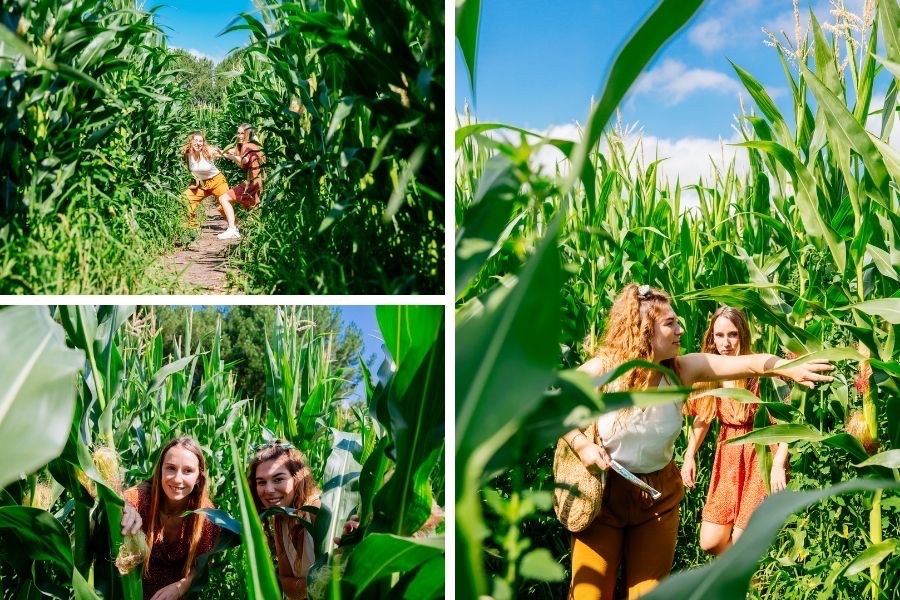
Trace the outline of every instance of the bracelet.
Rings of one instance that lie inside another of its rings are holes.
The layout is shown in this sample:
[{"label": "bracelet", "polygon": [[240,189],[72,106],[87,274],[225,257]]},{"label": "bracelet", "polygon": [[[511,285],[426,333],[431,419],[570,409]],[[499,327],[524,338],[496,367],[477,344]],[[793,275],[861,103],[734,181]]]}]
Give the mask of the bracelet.
[{"label": "bracelet", "polygon": [[572,437],[572,444],[574,444],[574,442],[577,438],[579,436],[583,436],[587,441],[587,439],[586,435],[582,432],[579,432],[579,433]]}]

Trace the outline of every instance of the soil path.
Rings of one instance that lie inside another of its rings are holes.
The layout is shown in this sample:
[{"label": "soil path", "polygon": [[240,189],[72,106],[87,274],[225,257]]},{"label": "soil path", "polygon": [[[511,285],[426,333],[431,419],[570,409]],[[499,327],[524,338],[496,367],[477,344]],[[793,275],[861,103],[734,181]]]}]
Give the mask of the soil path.
[{"label": "soil path", "polygon": [[206,211],[206,219],[201,229],[201,236],[186,247],[172,254],[162,257],[160,261],[161,270],[170,277],[178,280],[171,293],[192,294],[217,294],[228,293],[226,275],[226,257],[229,246],[239,243],[240,239],[220,240],[215,237],[226,229],[226,222],[217,209],[217,203],[206,200],[204,204]]}]

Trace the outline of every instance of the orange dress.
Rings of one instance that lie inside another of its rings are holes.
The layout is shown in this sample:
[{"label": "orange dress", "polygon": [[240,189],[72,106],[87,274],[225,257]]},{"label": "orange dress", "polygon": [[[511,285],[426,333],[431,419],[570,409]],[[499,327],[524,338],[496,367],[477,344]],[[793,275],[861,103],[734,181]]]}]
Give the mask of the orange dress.
[{"label": "orange dress", "polygon": [[[168,544],[161,534],[153,546],[149,567],[149,574],[143,578],[143,599],[148,600],[159,590],[181,579],[190,544],[190,529],[187,524],[198,515],[182,519],[182,526],[177,541]],[[150,519],[150,482],[146,482],[128,489],[123,494],[126,501],[137,509],[142,519],[142,530],[148,535]],[[197,552],[197,557],[212,550],[220,529],[204,518],[202,531]],[[209,503],[205,508],[216,508]]]},{"label": "orange dress", "polygon": [[[752,514],[768,495],[760,470],[755,444],[731,445],[726,441],[748,433],[753,430],[753,420],[760,405],[742,403],[729,398],[713,398],[708,396],[694,401],[693,414],[718,417],[720,424],[708,495],[702,514],[703,521],[745,529]],[[714,400],[714,414],[710,415],[696,405]],[[759,380],[752,380],[747,389],[758,396]]]}]

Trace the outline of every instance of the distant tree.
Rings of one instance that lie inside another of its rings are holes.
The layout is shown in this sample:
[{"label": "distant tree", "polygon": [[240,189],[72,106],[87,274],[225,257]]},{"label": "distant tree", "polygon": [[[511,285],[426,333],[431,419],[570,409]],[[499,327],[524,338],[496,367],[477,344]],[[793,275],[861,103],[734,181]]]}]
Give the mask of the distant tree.
[{"label": "distant tree", "polygon": [[210,59],[193,55],[183,49],[174,49],[170,51],[176,56],[173,67],[183,72],[176,77],[185,88],[189,90],[193,104],[219,107],[223,106],[227,85],[234,77],[235,63],[239,64],[238,53],[233,54],[217,65]]},{"label": "distant tree", "polygon": [[[200,338],[205,338],[204,349],[209,350],[209,340],[215,332],[217,317],[222,316],[222,358],[227,362],[237,361],[234,371],[240,393],[246,397],[261,399],[265,396],[266,337],[271,335],[275,319],[275,306],[231,306],[226,309],[219,307],[161,307],[152,307],[156,320],[157,328],[163,332],[164,354],[175,356],[175,347],[183,348],[188,311],[193,310],[191,335],[193,352]],[[361,330],[352,323],[345,323],[339,309],[325,306],[309,307],[318,332],[325,334],[331,333],[335,335],[334,358],[336,367],[345,367],[349,369],[349,376],[343,392],[351,391],[360,381],[361,373],[356,364],[363,347]],[[374,357],[363,357],[370,364]]]}]

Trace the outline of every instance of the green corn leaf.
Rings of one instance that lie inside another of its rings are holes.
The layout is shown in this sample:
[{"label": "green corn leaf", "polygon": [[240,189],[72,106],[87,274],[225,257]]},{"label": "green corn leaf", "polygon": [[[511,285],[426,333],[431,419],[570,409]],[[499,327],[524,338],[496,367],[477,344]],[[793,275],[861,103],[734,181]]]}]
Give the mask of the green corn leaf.
[{"label": "green corn leaf", "polygon": [[894,539],[889,539],[877,544],[871,545],[855,557],[844,569],[844,576],[851,577],[873,566],[880,564],[883,560],[892,554],[900,551],[900,540]]},{"label": "green corn leaf", "polygon": [[877,466],[881,466],[895,469],[900,468],[900,449],[894,449],[882,452],[872,456],[855,465],[856,467]]},{"label": "green corn leaf", "polygon": [[245,588],[250,598],[278,598],[281,594],[273,563],[261,524],[255,508],[234,439],[229,435],[231,455],[234,470],[233,474],[237,490],[237,499],[240,511],[245,573]]},{"label": "green corn leaf", "polygon": [[602,94],[588,119],[588,125],[583,138],[575,147],[571,161],[572,169],[564,189],[570,189],[575,178],[581,175],[584,163],[588,160],[588,156],[598,142],[609,119],[643,69],[652,59],[667,41],[687,23],[703,3],[703,0],[661,0],[649,15],[629,38],[614,60],[608,76],[602,87]]},{"label": "green corn leaf", "polygon": [[786,518],[811,504],[839,494],[856,491],[900,488],[900,482],[855,479],[819,490],[802,492],[784,491],[773,495],[766,499],[753,514],[747,528],[735,544],[715,560],[699,568],[673,574],[646,596],[646,600],[665,600],[672,598],[687,600],[698,600],[742,598],[748,593],[752,576],[757,569],[759,560],[771,544]]},{"label": "green corn leaf", "polygon": [[456,38],[462,53],[470,87],[473,95],[473,101],[476,96],[476,89],[475,82],[477,49],[480,15],[480,0],[456,0]]},{"label": "green corn leaf", "polygon": [[444,555],[444,537],[416,539],[387,534],[372,533],[366,536],[350,555],[344,574],[343,581],[352,586],[356,596],[360,595],[374,583],[393,574],[409,571],[433,559]]},{"label": "green corn leaf", "polygon": [[885,299],[871,300],[840,308],[839,310],[845,310],[854,309],[869,315],[880,317],[892,325],[896,325],[900,324],[900,298],[887,298]]},{"label": "green corn leaf", "polygon": [[83,353],[67,348],[62,329],[51,319],[46,308],[37,306],[18,306],[0,310],[0,348],[14,349],[0,364],[0,480],[0,489],[19,477],[41,467],[62,452],[72,424],[76,397],[75,388],[76,374],[83,364]]},{"label": "green corn leaf", "polygon": [[796,205],[807,234],[814,239],[823,239],[831,251],[834,263],[839,272],[843,273],[846,267],[846,249],[844,243],[837,238],[834,232],[827,223],[820,211],[815,181],[807,166],[795,155],[783,146],[774,142],[754,141],[737,143],[735,145],[762,150],[774,157],[791,176],[794,182],[796,191]]},{"label": "green corn leaf", "polygon": [[57,564],[67,572],[74,571],[74,563],[68,534],[57,519],[47,511],[25,506],[2,506],[0,510],[0,528],[19,541],[18,549],[34,560],[48,560]]},{"label": "green corn leaf", "polygon": [[801,440],[817,442],[823,440],[827,437],[808,425],[794,424],[783,424],[756,429],[746,434],[729,439],[727,443],[737,445],[749,443],[764,444],[791,443]]}]

